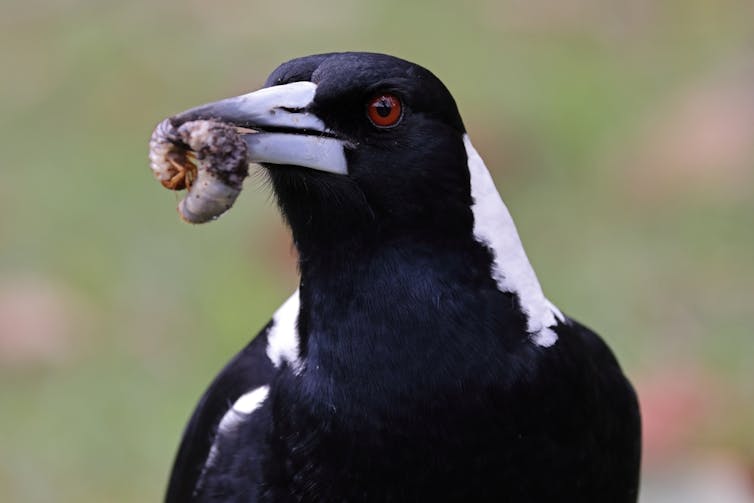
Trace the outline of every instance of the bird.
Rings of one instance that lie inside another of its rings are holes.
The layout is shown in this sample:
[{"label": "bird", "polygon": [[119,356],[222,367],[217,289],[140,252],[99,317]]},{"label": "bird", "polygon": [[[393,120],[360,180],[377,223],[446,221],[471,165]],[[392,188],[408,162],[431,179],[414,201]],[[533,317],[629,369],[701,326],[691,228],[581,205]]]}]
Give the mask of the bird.
[{"label": "bird", "polygon": [[281,64],[258,90],[193,108],[170,118],[175,125],[195,120],[216,120],[244,131],[251,161],[265,171],[298,254],[299,286],[251,341],[217,375],[199,401],[185,429],[168,484],[165,502],[635,502],[638,498],[641,450],[640,414],[636,394],[610,348],[595,332],[563,313],[547,299],[523,247],[512,218],[465,127],[454,98],[441,80],[424,67],[390,55],[361,52],[339,52],[300,57]]}]

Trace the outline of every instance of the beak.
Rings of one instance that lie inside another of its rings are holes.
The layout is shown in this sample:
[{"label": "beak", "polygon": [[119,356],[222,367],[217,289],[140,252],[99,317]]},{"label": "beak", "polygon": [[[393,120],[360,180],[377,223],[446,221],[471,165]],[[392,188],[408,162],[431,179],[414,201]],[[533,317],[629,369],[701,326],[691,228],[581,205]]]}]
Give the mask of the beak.
[{"label": "beak", "polygon": [[316,93],[317,85],[311,82],[302,81],[261,89],[257,91],[207,104],[185,111],[171,118],[171,123],[176,127],[188,121],[213,119],[235,126],[247,144],[250,162],[281,165],[294,165],[344,175],[348,173],[345,152],[346,143],[327,128],[322,120],[310,111]]}]

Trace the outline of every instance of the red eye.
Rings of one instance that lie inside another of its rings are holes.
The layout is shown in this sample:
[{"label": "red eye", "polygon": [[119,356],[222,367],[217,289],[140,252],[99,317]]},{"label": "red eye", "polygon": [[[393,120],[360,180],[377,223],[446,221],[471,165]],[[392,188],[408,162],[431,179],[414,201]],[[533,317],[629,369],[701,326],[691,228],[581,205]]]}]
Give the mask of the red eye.
[{"label": "red eye", "polygon": [[400,99],[396,96],[392,94],[380,94],[370,99],[367,103],[367,114],[370,120],[375,126],[383,128],[391,127],[397,125],[400,121],[402,117],[402,105]]}]

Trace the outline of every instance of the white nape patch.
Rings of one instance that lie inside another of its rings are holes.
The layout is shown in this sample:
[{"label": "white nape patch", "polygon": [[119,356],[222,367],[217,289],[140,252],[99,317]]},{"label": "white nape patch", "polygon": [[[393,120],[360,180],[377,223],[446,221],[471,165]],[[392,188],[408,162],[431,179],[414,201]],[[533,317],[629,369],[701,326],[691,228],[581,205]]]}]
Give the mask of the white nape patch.
[{"label": "white nape patch", "polygon": [[557,324],[557,320],[564,321],[563,315],[544,295],[526,254],[511,216],[496,188],[493,180],[483,161],[473,146],[468,135],[464,135],[464,144],[466,149],[471,181],[471,192],[474,203],[472,209],[474,217],[474,233],[476,240],[490,248],[493,256],[492,275],[501,291],[514,293],[518,296],[521,307],[527,318],[527,329],[533,342],[537,345],[544,347],[552,346],[558,338],[552,327]]},{"label": "white nape patch", "polygon": [[302,369],[302,363],[299,357],[299,340],[297,324],[300,306],[299,290],[296,290],[292,296],[274,313],[272,325],[267,335],[268,341],[266,352],[275,367],[279,367],[285,362],[290,365],[295,374],[299,374]]}]

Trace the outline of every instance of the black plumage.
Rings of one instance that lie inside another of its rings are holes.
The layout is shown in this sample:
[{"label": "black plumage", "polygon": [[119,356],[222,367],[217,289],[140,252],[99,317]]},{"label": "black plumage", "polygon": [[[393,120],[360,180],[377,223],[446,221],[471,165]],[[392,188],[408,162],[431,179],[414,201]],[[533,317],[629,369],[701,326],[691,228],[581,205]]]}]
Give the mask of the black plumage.
[{"label": "black plumage", "polygon": [[[343,53],[312,56],[287,62],[272,73],[265,86],[299,90],[293,83],[312,82],[317,89],[304,106],[274,105],[275,117],[245,121],[229,100],[177,115],[174,122],[215,117],[272,135],[318,137],[329,145],[341,145],[348,174],[329,173],[292,153],[290,162],[260,160],[270,175],[280,209],[290,227],[300,256],[300,288],[260,334],[222,370],[201,400],[185,432],[168,488],[167,501],[323,502],[386,502],[453,501],[536,502],[540,501],[633,502],[637,499],[640,450],[640,422],[636,396],[608,347],[595,333],[561,313],[543,297],[506,210],[484,177],[451,94],[430,71],[394,57],[368,53]],[[402,108],[398,123],[382,128],[369,119],[367,109],[375,96],[396,96]],[[295,128],[299,119],[316,126]]]}]

